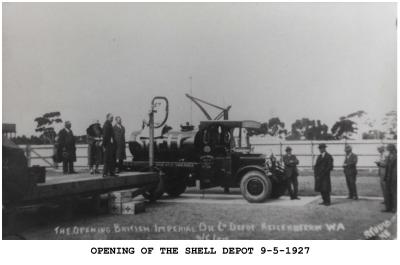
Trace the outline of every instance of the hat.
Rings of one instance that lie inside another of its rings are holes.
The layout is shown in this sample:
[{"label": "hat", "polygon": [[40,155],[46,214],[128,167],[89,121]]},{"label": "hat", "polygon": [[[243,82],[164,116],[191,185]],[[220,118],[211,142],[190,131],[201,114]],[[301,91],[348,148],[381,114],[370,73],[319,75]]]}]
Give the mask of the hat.
[{"label": "hat", "polygon": [[325,145],[327,144],[321,143],[323,144],[319,144],[318,148],[320,149],[328,147]]},{"label": "hat", "polygon": [[352,147],[350,145],[346,144],[345,146],[345,150],[352,150]]},{"label": "hat", "polygon": [[385,149],[385,147],[383,146],[379,146],[377,149],[378,151],[383,152]]},{"label": "hat", "polygon": [[286,147],[285,151],[291,151],[293,149],[289,146],[287,147]]},{"label": "hat", "polygon": [[99,124],[100,123],[98,119],[93,119],[91,123],[92,124]]},{"label": "hat", "polygon": [[388,144],[387,146],[387,150],[390,151],[396,151],[396,145],[394,144]]}]

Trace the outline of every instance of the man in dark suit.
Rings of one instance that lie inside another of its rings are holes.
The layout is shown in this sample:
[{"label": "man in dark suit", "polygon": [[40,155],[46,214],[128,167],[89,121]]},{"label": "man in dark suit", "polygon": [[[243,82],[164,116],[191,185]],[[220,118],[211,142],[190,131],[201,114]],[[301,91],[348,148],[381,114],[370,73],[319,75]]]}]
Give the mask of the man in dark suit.
[{"label": "man in dark suit", "polygon": [[330,154],[326,152],[326,144],[320,144],[319,147],[320,154],[317,159],[314,167],[315,185],[315,191],[320,192],[323,200],[321,204],[329,206],[331,202],[330,198],[331,186],[330,173],[333,168],[333,158]]},{"label": "man in dark suit", "polygon": [[346,145],[345,148],[345,159],[343,165],[344,172],[348,189],[349,193],[348,199],[351,199],[358,200],[357,189],[356,185],[357,167],[356,168],[358,159],[356,154],[354,154],[350,145]]},{"label": "man in dark suit", "polygon": [[385,208],[384,212],[391,212],[395,213],[397,210],[397,150],[395,145],[393,144],[388,144],[387,149],[389,153],[386,166],[385,179],[384,177],[386,191],[385,192],[386,197],[385,200],[385,204],[386,210]]},{"label": "man in dark suit", "polygon": [[71,122],[67,121],[66,121],[62,130],[60,130],[58,138],[58,142],[59,154],[61,158],[62,156],[63,169],[63,173],[66,174],[73,174],[75,173],[73,164],[76,160],[76,152],[75,139],[73,133],[71,129]]},{"label": "man in dark suit", "polygon": [[117,169],[117,173],[122,171],[123,169],[123,160],[126,159],[126,149],[125,132],[125,128],[122,124],[122,120],[121,117],[117,116],[116,119],[116,123],[114,126],[114,132],[116,143],[116,151]]},{"label": "man in dark suit", "polygon": [[[379,146],[377,149],[379,153],[379,159],[376,161],[375,162],[378,167],[378,175],[380,180],[380,184],[384,200],[387,197],[385,193],[386,192],[385,181],[384,179],[386,174],[387,157],[385,154],[385,147],[383,146]],[[383,201],[383,204],[385,204],[385,201]]]},{"label": "man in dark suit", "polygon": [[286,153],[283,157],[283,161],[285,168],[286,182],[287,180],[289,194],[292,200],[297,199],[301,199],[297,197],[298,192],[298,181],[297,179],[298,175],[298,171],[297,166],[299,162],[295,155],[292,154],[292,150],[291,146],[286,148]]},{"label": "man in dark suit", "polygon": [[116,176],[115,174],[116,148],[116,144],[114,132],[112,124],[113,119],[113,115],[111,113],[107,113],[106,120],[103,126],[103,140],[104,156],[104,160],[103,177],[112,176]]}]

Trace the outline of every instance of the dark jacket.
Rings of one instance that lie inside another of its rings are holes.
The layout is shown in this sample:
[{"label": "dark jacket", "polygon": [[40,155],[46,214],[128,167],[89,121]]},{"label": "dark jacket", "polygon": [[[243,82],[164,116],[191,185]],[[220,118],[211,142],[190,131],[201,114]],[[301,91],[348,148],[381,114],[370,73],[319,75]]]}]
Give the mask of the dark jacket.
[{"label": "dark jacket", "polygon": [[389,155],[386,166],[385,178],[384,178],[386,182],[391,183],[397,183],[397,159],[396,155]]},{"label": "dark jacket", "polygon": [[76,160],[76,153],[75,138],[73,134],[72,130],[67,131],[64,127],[59,133],[58,140],[58,155],[64,159],[62,160],[66,160],[75,162]]},{"label": "dark jacket", "polygon": [[319,155],[316,161],[316,163],[314,167],[315,185],[315,191],[320,192],[330,192],[331,190],[331,186],[330,173],[333,168],[333,158],[329,153],[325,153],[324,157],[321,156],[323,155]]},{"label": "dark jacket", "polygon": [[95,164],[101,164],[102,162],[103,153],[102,146],[102,142],[101,138],[103,133],[100,124],[92,124],[87,128],[86,133],[87,131],[88,152],[88,164],[89,166],[93,166]]},{"label": "dark jacket", "polygon": [[106,120],[103,126],[103,147],[107,148],[114,147],[115,147],[115,142],[116,144],[115,137],[113,127],[111,122],[107,120]]},{"label": "dark jacket", "polygon": [[122,160],[126,159],[126,149],[125,142],[126,144],[125,137],[125,127],[121,125],[121,127],[120,127],[116,125],[112,128],[114,128],[114,132],[116,143],[116,159],[118,160]]},{"label": "dark jacket", "polygon": [[92,144],[101,142],[102,141],[95,138],[101,138],[103,133],[102,129],[100,125],[96,123],[89,126],[86,131],[87,133],[87,138],[88,144]]},{"label": "dark jacket", "polygon": [[285,172],[286,178],[298,177],[298,171],[297,166],[299,163],[299,162],[295,155],[290,155],[285,154],[283,157],[283,161],[285,168]]},{"label": "dark jacket", "polygon": [[356,155],[352,153],[348,156],[346,154],[343,167],[344,169],[344,174],[347,176],[356,176],[357,174],[357,164],[358,160],[357,155]]}]

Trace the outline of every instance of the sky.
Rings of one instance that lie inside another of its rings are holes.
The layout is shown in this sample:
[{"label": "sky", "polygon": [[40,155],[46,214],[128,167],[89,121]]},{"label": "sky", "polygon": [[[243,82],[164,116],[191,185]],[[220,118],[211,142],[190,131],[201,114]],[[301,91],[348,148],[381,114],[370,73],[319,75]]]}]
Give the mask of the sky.
[{"label": "sky", "polygon": [[179,124],[192,120],[195,125],[205,118],[195,105],[191,115],[190,102],[183,94],[190,93],[191,77],[193,95],[221,106],[231,105],[230,118],[236,120],[249,119],[263,122],[276,116],[285,122],[287,129],[296,120],[304,117],[321,120],[330,126],[340,117],[359,110],[364,110],[372,117],[380,118],[388,111],[396,109],[396,3],[390,3],[7,3],[3,3],[3,102],[3,122],[17,123],[17,135],[34,135],[34,118],[51,111],[60,111],[63,120],[70,120],[75,134],[81,136],[94,118],[104,122],[107,112],[121,116],[128,132],[139,129],[149,110],[151,99],[155,96],[165,96],[169,99],[170,109],[168,124],[177,129]]}]

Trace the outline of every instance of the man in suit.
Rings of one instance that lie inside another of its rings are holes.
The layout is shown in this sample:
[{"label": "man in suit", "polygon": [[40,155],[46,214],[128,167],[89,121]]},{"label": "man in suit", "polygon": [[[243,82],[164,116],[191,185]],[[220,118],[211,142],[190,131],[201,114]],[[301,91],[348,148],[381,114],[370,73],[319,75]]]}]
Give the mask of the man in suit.
[{"label": "man in suit", "polygon": [[117,116],[116,119],[116,123],[114,126],[114,132],[116,143],[116,151],[117,169],[117,173],[121,172],[123,169],[123,160],[126,159],[126,149],[125,132],[125,128],[122,124],[122,120],[121,117]]},{"label": "man in suit", "polygon": [[386,196],[385,201],[385,208],[384,212],[391,212],[395,213],[397,210],[397,150],[395,144],[387,144],[387,150],[389,154],[387,161],[385,176],[384,180],[385,182],[385,192]]},{"label": "man in suit", "polygon": [[[86,133],[87,131],[88,153],[88,161],[90,172],[90,174],[98,174],[100,173],[98,169],[99,166],[102,162],[103,151],[102,144],[102,134],[103,134],[101,126],[99,121],[98,120],[94,120],[91,125],[87,128]],[[92,168],[95,167],[95,169]]]},{"label": "man in suit", "polygon": [[285,174],[288,186],[288,189],[291,200],[297,199],[298,200],[300,199],[297,194],[298,194],[298,181],[297,179],[298,175],[298,171],[297,166],[299,162],[295,155],[292,154],[292,148],[288,146],[285,151],[286,151],[286,153],[283,157],[283,161],[285,168]]},{"label": "man in suit", "polygon": [[63,173],[66,174],[72,174],[76,173],[74,170],[74,166],[73,164],[76,160],[76,152],[75,139],[73,133],[71,129],[71,122],[67,120],[64,124],[64,128],[59,132],[58,141],[58,145],[60,157],[62,157],[63,169]]},{"label": "man in suit", "polygon": [[326,144],[320,144],[319,147],[320,154],[317,159],[314,167],[315,185],[315,191],[320,192],[322,197],[323,201],[321,205],[329,206],[331,202],[330,198],[331,186],[330,173],[333,168],[333,158],[330,154],[326,152]]},{"label": "man in suit", "polygon": [[103,126],[103,140],[104,156],[104,160],[103,177],[113,176],[117,176],[115,174],[116,148],[116,144],[114,132],[112,124],[113,120],[113,115],[109,112],[106,117],[106,120]]},{"label": "man in suit", "polygon": [[352,152],[352,148],[350,145],[346,145],[345,148],[345,159],[343,165],[344,172],[349,193],[348,199],[351,199],[358,200],[357,189],[356,185],[357,167],[357,163],[358,159],[356,155]]},{"label": "man in suit", "polygon": [[[387,157],[385,154],[385,147],[383,146],[379,146],[377,149],[379,153],[379,159],[376,161],[375,162],[378,167],[378,175],[380,180],[380,184],[384,200],[385,200],[386,196],[385,191],[386,191],[384,178],[385,178],[386,167],[387,163]],[[383,201],[383,204],[385,204],[385,201]]]}]

